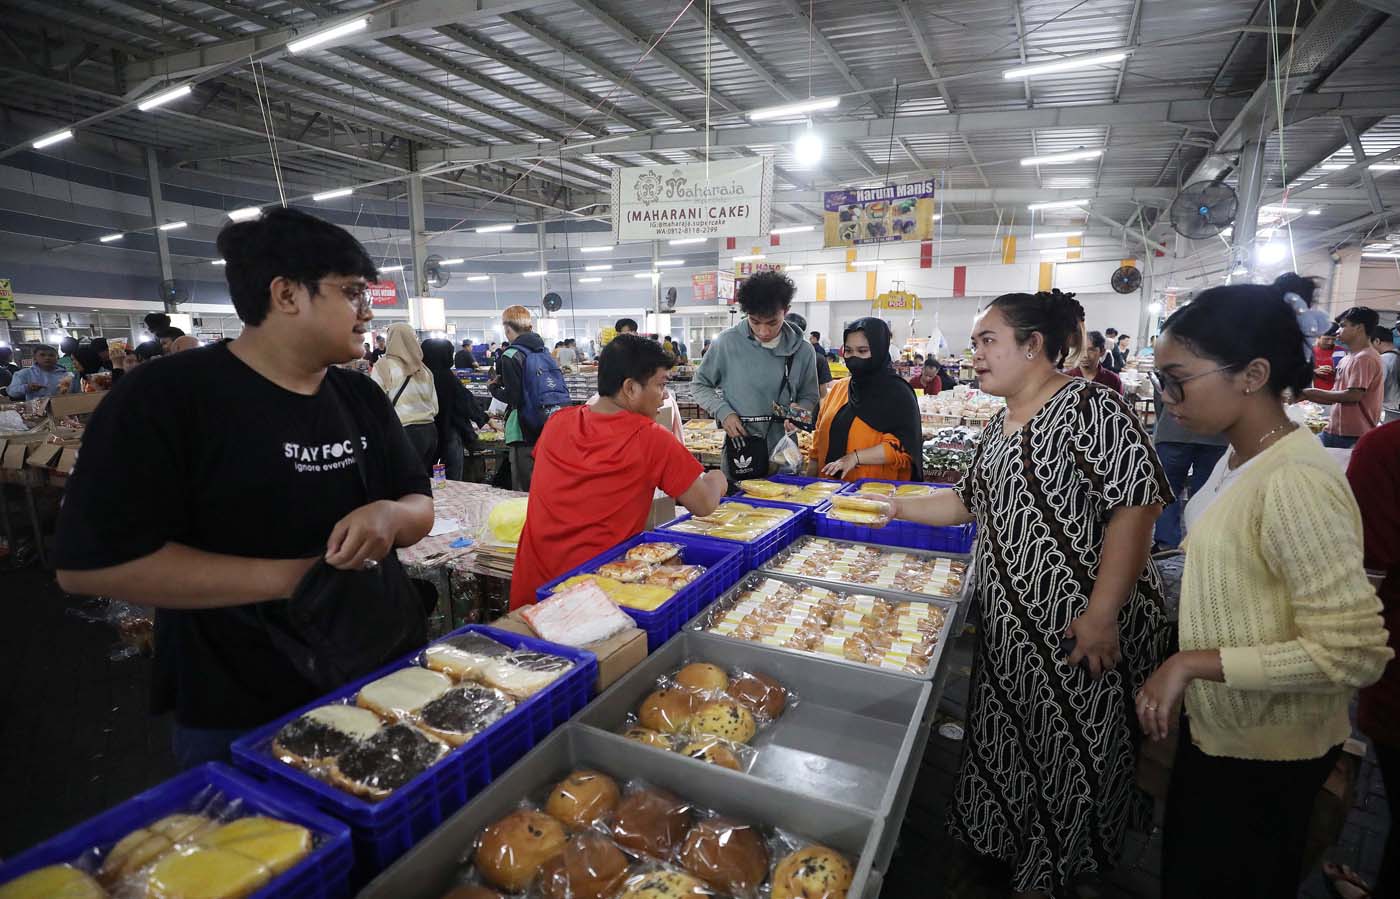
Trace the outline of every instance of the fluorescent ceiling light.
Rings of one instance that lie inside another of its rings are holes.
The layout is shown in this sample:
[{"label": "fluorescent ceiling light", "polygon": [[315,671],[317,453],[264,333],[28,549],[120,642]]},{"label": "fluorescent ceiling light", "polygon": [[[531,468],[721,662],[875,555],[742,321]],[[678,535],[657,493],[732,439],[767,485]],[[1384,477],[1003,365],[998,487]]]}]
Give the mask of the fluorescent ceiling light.
[{"label": "fluorescent ceiling light", "polygon": [[[579,248],[581,253],[603,253],[612,252],[615,246],[609,245],[603,246],[591,246]],[[482,233],[482,229],[477,229],[478,233]]]},{"label": "fluorescent ceiling light", "polygon": [[530,271],[522,273],[522,277],[529,278],[535,278],[547,276],[549,271],[545,270],[537,270],[535,271]]},{"label": "fluorescent ceiling light", "polygon": [[1031,204],[1027,207],[1030,211],[1046,210],[1078,207],[1090,203],[1091,199],[1082,199],[1051,201]]},{"label": "fluorescent ceiling light", "polygon": [[633,277],[639,279],[652,279],[659,278],[659,272],[643,272],[634,274]]},{"label": "fluorescent ceiling light", "polygon": [[167,223],[159,226],[158,230],[163,231],[171,231],[181,229],[187,227],[187,222],[183,221],[176,221],[178,222]]},{"label": "fluorescent ceiling light", "polygon": [[793,103],[757,109],[746,113],[747,118],[752,121],[758,121],[789,117],[834,109],[840,105],[840,97],[826,97],[810,99]]},{"label": "fluorescent ceiling light", "polygon": [[793,265],[791,266],[785,266],[784,271],[787,272],[801,271],[806,267],[802,265]]},{"label": "fluorescent ceiling light", "polygon": [[1260,246],[1256,252],[1256,259],[1262,264],[1275,264],[1282,261],[1286,258],[1288,252],[1287,248],[1284,244],[1271,242]]},{"label": "fluorescent ceiling light", "polygon": [[612,264],[594,264],[585,266],[585,271],[608,271],[613,269]]},{"label": "fluorescent ceiling light", "polygon": [[99,242],[104,243],[108,243],[122,239],[125,236],[124,233],[114,233],[99,237]]},{"label": "fluorescent ceiling light", "polygon": [[753,255],[733,256],[733,262],[747,262],[760,261],[765,259],[767,255],[761,254],[755,254]]},{"label": "fluorescent ceiling light", "polygon": [[227,217],[234,222],[239,222],[248,220],[259,217],[261,213],[261,207],[251,206],[232,210],[227,213]]},{"label": "fluorescent ceiling light", "polygon": [[1003,79],[1031,78],[1035,76],[1073,70],[1121,61],[1129,55],[1125,49],[1070,57],[1057,60],[1014,67],[1003,72]]},{"label": "fluorescent ceiling light", "polygon": [[581,283],[594,283],[601,282],[604,278],[595,276],[593,277],[582,277],[577,280]]},{"label": "fluorescent ceiling light", "polygon": [[439,264],[445,266],[450,266],[463,264],[466,260],[462,258],[441,259]]},{"label": "fluorescent ceiling light", "polygon": [[481,282],[491,280],[491,275],[472,275],[465,278],[466,282]]},{"label": "fluorescent ceiling light", "polygon": [[1091,149],[1024,158],[1020,159],[1020,165],[1024,167],[1029,166],[1060,164],[1095,159],[1103,155],[1104,149]]},{"label": "fluorescent ceiling light", "polygon": [[695,238],[672,239],[667,241],[668,245],[672,246],[691,245],[704,243],[708,241],[708,238],[699,237]]},{"label": "fluorescent ceiling light", "polygon": [[685,264],[685,259],[667,259],[654,262],[654,266],[659,267],[667,267],[680,266]]},{"label": "fluorescent ceiling light", "polygon": [[780,235],[794,233],[802,233],[814,231],[817,226],[812,225],[787,226],[770,230],[770,235]]},{"label": "fluorescent ceiling light", "polygon": [[138,104],[138,110],[143,112],[166,104],[191,94],[192,89],[191,85],[184,84],[169,90],[152,95]]},{"label": "fluorescent ceiling light", "polygon": [[1281,214],[1293,214],[1303,212],[1302,208],[1280,205],[1264,205],[1260,207],[1260,212],[1265,212]]},{"label": "fluorescent ceiling light", "polygon": [[312,200],[316,202],[323,202],[349,196],[353,194],[353,188],[346,187],[318,193],[312,196]]},{"label": "fluorescent ceiling light", "polygon": [[1071,230],[1067,231],[1041,232],[1033,235],[1033,238],[1038,240],[1043,239],[1050,239],[1079,237],[1083,235],[1083,230]]},{"label": "fluorescent ceiling light", "polygon": [[32,148],[37,150],[42,149],[73,138],[74,134],[71,130],[65,130],[60,132],[54,133],[36,140],[32,142]]},{"label": "fluorescent ceiling light", "polygon": [[1325,171],[1339,171],[1350,167],[1351,163],[1339,162],[1327,162],[1319,165],[1319,169]]},{"label": "fluorescent ceiling light", "polygon": [[938,214],[934,214],[931,219],[932,222],[939,222],[944,216],[940,213]]},{"label": "fluorescent ceiling light", "polygon": [[513,231],[515,223],[500,224],[484,226],[476,228],[475,232],[480,234],[506,232]]},{"label": "fluorescent ceiling light", "polygon": [[883,264],[883,260],[864,260],[862,261],[857,261],[850,263],[853,267],[861,268],[866,267],[876,267]]},{"label": "fluorescent ceiling light", "polygon": [[226,260],[222,259],[217,259],[212,261],[211,260],[211,265],[218,266],[226,266]]},{"label": "fluorescent ceiling light", "polygon": [[1392,163],[1376,163],[1368,166],[1369,170],[1380,172],[1388,172],[1400,170],[1400,164]]},{"label": "fluorescent ceiling light", "polygon": [[1380,253],[1382,252],[1363,252],[1361,257],[1367,258],[1400,259],[1400,252]]},{"label": "fluorescent ceiling light", "polygon": [[824,154],[824,142],[821,136],[810,127],[795,140],[793,146],[793,156],[796,166],[803,169],[815,167],[819,164]]},{"label": "fluorescent ceiling light", "polygon": [[368,17],[362,17],[333,26],[298,39],[287,44],[287,51],[293,54],[298,54],[318,47],[337,39],[366,29],[368,25]]},{"label": "fluorescent ceiling light", "polygon": [[402,272],[405,267],[401,264],[396,265],[384,266],[379,268],[380,273],[393,272]]}]

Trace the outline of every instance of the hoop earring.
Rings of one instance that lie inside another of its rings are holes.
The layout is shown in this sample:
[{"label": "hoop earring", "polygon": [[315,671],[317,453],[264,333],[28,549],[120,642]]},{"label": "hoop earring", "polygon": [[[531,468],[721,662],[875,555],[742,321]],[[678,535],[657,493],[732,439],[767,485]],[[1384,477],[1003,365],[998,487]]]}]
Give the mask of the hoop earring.
[{"label": "hoop earring", "polygon": [[1026,359],[1030,360],[1034,358],[1034,352],[1027,352],[1026,355]]}]

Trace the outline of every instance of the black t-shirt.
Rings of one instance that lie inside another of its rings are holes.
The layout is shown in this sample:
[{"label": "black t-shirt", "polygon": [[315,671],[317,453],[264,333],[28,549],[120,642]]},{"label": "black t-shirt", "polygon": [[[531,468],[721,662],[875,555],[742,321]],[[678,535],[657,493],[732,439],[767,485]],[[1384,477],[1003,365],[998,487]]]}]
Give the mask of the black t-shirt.
[{"label": "black t-shirt", "polygon": [[[355,449],[364,448],[365,474],[375,498],[395,499],[411,493],[431,495],[429,482],[382,389],[358,372],[331,368],[316,395],[305,396],[282,389],[246,366],[223,343],[162,358],[137,368],[119,382],[91,417],[61,512],[55,565],[60,569],[91,570],[140,559],[172,541],[210,552],[257,558],[305,558],[322,554],[334,524],[368,500],[355,460]],[[157,611],[153,711],[175,710],[177,722],[188,727],[228,729],[255,727],[323,693],[304,681],[272,644],[262,620],[285,616],[285,600],[218,609]]]}]

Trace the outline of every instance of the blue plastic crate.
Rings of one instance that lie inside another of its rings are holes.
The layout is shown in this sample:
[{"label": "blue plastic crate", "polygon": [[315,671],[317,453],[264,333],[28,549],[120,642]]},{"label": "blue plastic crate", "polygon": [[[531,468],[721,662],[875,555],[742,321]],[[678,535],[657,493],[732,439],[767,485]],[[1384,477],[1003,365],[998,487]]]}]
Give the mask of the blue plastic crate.
[{"label": "blue plastic crate", "polygon": [[593,653],[481,625],[468,625],[445,636],[478,632],[511,647],[554,654],[575,661],[574,667],[548,687],[521,703],[466,744],[451,750],[443,759],[379,803],[349,794],[275,758],[268,748],[273,737],[287,723],[321,705],[353,697],[363,685],[418,662],[420,650],[241,737],[231,747],[234,765],[263,779],[278,793],[314,807],[350,826],[355,856],[355,883],[360,886],[403,854],[589,701],[597,678],[597,660]]},{"label": "blue plastic crate", "polygon": [[828,501],[812,512],[816,535],[835,539],[922,550],[959,553],[970,553],[976,535],[975,524],[951,526],[935,526],[897,520],[879,528],[855,524],[828,517],[833,505]]},{"label": "blue plastic crate", "polygon": [[610,549],[547,583],[537,590],[537,600],[544,600],[553,593],[558,584],[574,576],[593,572],[606,563],[621,558],[628,550],[643,543],[670,542],[684,546],[683,559],[690,564],[704,565],[707,569],[704,575],[682,589],[652,612],[621,607],[648,636],[648,653],[654,651],[683,628],[684,624],[730,588],[745,573],[741,570],[743,553],[734,542],[707,539],[683,533],[646,532]]},{"label": "blue plastic crate", "polygon": [[[787,484],[802,487],[815,483],[827,483],[837,485],[839,489],[835,492],[840,493],[846,485],[838,480],[826,478],[814,478],[794,475],[777,474],[768,476],[767,480],[781,484]],[[772,500],[778,502],[786,502],[785,499]],[[815,504],[806,508],[815,508]]]},{"label": "blue plastic crate", "polygon": [[118,841],[137,828],[153,823],[169,814],[193,810],[191,804],[202,790],[213,787],[227,800],[241,800],[243,812],[275,818],[305,827],[316,835],[314,850],[304,859],[252,895],[252,899],[337,899],[351,895],[351,865],[353,858],[350,832],[346,825],[312,810],[308,804],[290,799],[269,787],[218,763],[210,763],[182,773],[13,858],[0,867],[0,885],[29,872],[50,865],[73,862],[96,846],[105,854]]},{"label": "blue plastic crate", "polygon": [[[741,502],[757,507],[779,508],[793,512],[793,517],[766,532],[752,542],[744,543],[699,535],[690,535],[726,545],[743,547],[742,574],[759,566],[800,536],[812,532],[811,507],[756,499],[745,496],[723,498],[720,503]],[[669,539],[673,534],[670,528],[693,517],[686,513],[658,527],[657,531],[663,534]]]}]

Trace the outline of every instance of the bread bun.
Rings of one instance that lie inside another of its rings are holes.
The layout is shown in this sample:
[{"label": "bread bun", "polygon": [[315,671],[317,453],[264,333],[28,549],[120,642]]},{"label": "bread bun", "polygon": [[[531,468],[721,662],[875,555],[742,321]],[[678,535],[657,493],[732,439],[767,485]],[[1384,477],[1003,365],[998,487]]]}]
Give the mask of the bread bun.
[{"label": "bread bun", "polygon": [[510,892],[522,892],[533,882],[542,864],[563,850],[566,838],[562,825],[547,814],[521,808],[483,830],[474,859],[477,869],[490,884]]},{"label": "bread bun", "polygon": [[613,812],[620,801],[620,791],[615,781],[606,775],[593,770],[579,770],[573,772],[556,785],[548,798],[546,812],[572,829],[584,829]]},{"label": "bread bun", "polygon": [[766,675],[754,673],[746,673],[732,680],[727,691],[732,698],[755,714],[771,719],[775,719],[781,716],[785,710],[787,699],[786,692],[780,683]]},{"label": "bread bun", "polygon": [[822,845],[809,845],[781,860],[773,874],[771,899],[844,899],[853,879],[853,871],[847,859],[840,853]]},{"label": "bread bun", "polygon": [[86,873],[68,864],[46,866],[29,872],[0,886],[0,895],[8,899],[52,899],[57,896],[66,899],[107,899],[107,892]]},{"label": "bread bun", "polygon": [[680,858],[684,868],[720,892],[730,895],[752,895],[766,878],[769,866],[769,855],[763,839],[753,827],[722,818],[713,818],[699,823],[691,829],[683,845]]},{"label": "bread bun", "polygon": [[205,899],[243,899],[264,886],[272,877],[272,871],[253,858],[227,849],[208,847],[195,848],[168,853],[152,866],[146,879],[146,896],[150,899],[185,899],[190,896]]},{"label": "bread bun", "polygon": [[742,764],[738,756],[727,746],[717,738],[702,738],[685,745],[680,751],[683,755],[736,771],[742,770]]},{"label": "bread bun", "polygon": [[561,853],[541,865],[537,888],[542,899],[609,899],[614,896],[627,878],[629,861],[626,855],[602,835],[590,832],[580,834],[568,842]]},{"label": "bread bun", "polygon": [[640,727],[632,727],[622,735],[627,738],[655,748],[671,751],[673,747],[671,736],[648,728]]},{"label": "bread bun", "polygon": [[691,729],[698,733],[711,734],[734,742],[745,743],[752,739],[756,731],[756,723],[751,711],[736,702],[725,700],[716,700],[704,704],[690,720]]},{"label": "bread bun", "polygon": [[673,733],[685,730],[700,703],[696,695],[685,690],[668,688],[655,691],[644,699],[638,711],[639,720],[643,726],[652,730],[668,733]]},{"label": "bread bun", "polygon": [[627,796],[616,809],[611,829],[614,840],[624,848],[659,859],[668,859],[684,837],[690,822],[690,807],[671,793],[653,789],[644,789]]},{"label": "bread bun", "polygon": [[692,690],[707,692],[722,692],[729,686],[729,677],[723,669],[713,664],[698,662],[687,665],[676,674],[674,679],[679,686]]},{"label": "bread bun", "polygon": [[701,882],[690,875],[674,871],[658,870],[635,879],[617,899],[702,899],[711,895]]}]

